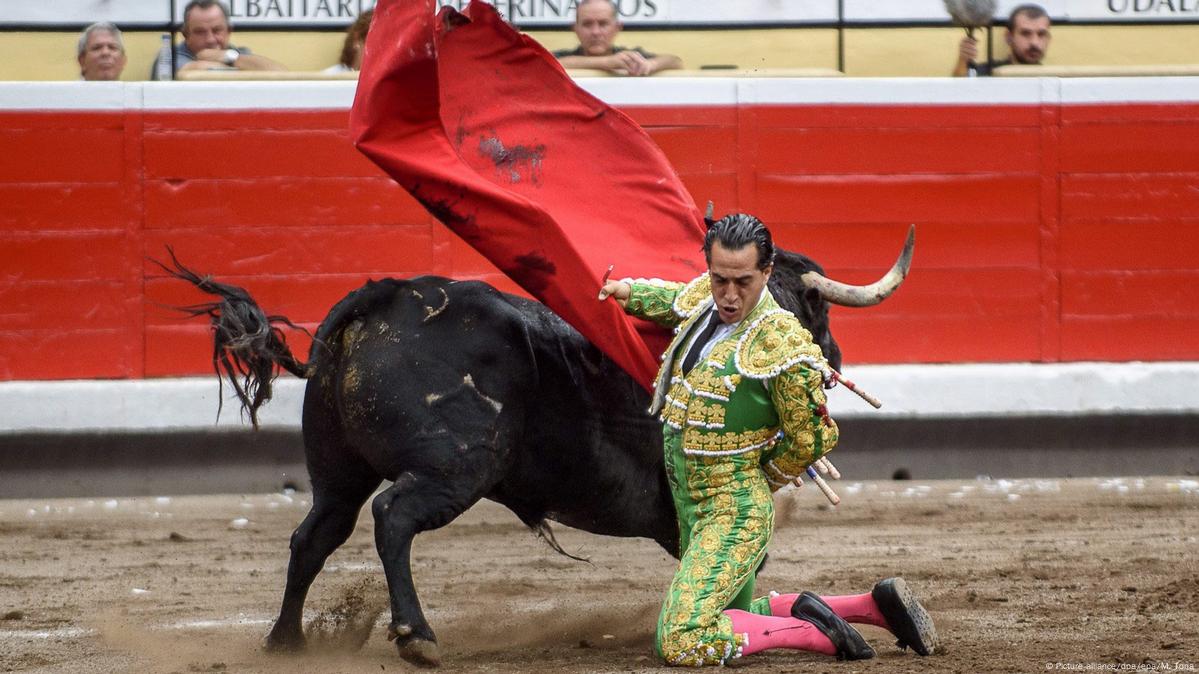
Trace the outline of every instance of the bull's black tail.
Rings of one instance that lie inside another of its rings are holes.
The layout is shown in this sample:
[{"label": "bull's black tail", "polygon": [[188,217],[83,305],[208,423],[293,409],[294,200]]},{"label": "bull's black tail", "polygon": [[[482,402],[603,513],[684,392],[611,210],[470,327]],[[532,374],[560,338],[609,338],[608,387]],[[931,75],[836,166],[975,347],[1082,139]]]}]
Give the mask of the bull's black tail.
[{"label": "bull's black tail", "polygon": [[174,308],[191,316],[208,315],[214,332],[213,366],[218,376],[228,379],[254,427],[258,427],[257,410],[271,398],[273,381],[281,368],[300,378],[309,378],[312,368],[294,357],[278,324],[306,331],[283,316],[266,315],[245,289],[213,281],[209,276],[201,276],[182,265],[178,260],[172,248],[167,246],[173,268],[154,259],[150,260],[172,276],[191,283],[204,292],[221,297],[220,301]]}]

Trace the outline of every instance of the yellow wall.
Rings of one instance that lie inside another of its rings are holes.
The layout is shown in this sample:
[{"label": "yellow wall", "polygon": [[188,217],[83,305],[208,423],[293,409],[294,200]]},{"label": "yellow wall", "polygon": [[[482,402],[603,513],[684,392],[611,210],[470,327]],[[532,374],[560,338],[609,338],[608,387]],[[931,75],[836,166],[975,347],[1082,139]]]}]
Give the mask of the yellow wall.
[{"label": "yellow wall", "polygon": [[[734,65],[740,68],[837,68],[837,31],[832,29],[780,29],[776,30],[627,31],[617,41],[625,46],[640,46],[650,51],[678,54],[690,70],[707,65]],[[1057,26],[1046,63],[1053,65],[1199,64],[1199,25],[1179,26]],[[883,28],[845,30],[845,60],[847,76],[942,76],[953,68],[962,30],[948,28]],[[77,33],[0,33],[0,80],[73,80],[79,76],[75,54]],[[234,41],[296,70],[320,70],[337,62],[344,36],[337,32],[238,32]],[[134,81],[147,79],[161,39],[158,33],[124,32],[129,61],[122,79]],[[578,43],[570,30],[531,31],[530,35],[550,49],[569,48]],[[996,58],[1006,55],[1002,27],[994,30]]]},{"label": "yellow wall", "polygon": [[333,32],[315,32],[295,33],[238,31],[234,42],[240,46],[248,46],[255,52],[279,61],[292,70],[321,70],[338,62],[344,42],[344,34]]},{"label": "yellow wall", "polygon": [[[1056,65],[1130,65],[1153,64],[1199,64],[1199,25],[1141,27],[1119,26],[1063,26],[1055,28],[1047,62]],[[997,31],[996,39],[1002,43],[1003,31]]]},{"label": "yellow wall", "polygon": [[[771,68],[837,68],[837,34],[835,29],[805,29],[801,30],[655,31],[628,31],[621,34],[616,43],[629,47],[639,46],[650,52],[675,54],[680,56],[688,69],[698,69],[705,65],[734,65],[741,69],[758,67]],[[528,34],[551,50],[576,47],[579,41],[571,30],[533,31]]]},{"label": "yellow wall", "polygon": [[[883,29],[853,29],[845,31],[845,73],[850,76],[937,76],[948,75],[952,70],[957,57],[958,44],[965,34],[960,28],[887,28]],[[981,49],[985,52],[985,41]]]}]

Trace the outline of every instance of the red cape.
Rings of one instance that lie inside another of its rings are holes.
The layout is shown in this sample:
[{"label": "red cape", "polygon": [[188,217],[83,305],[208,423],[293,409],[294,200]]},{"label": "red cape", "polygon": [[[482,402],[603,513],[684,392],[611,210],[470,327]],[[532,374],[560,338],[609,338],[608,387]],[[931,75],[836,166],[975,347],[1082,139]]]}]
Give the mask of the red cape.
[{"label": "red cape", "polygon": [[665,332],[628,318],[614,301],[597,302],[600,279],[609,264],[617,265],[612,277],[641,276],[685,281],[703,272],[701,215],[665,156],[634,121],[579,88],[545,49],[507,25],[489,4],[473,0],[464,15],[448,7],[435,16],[435,0],[379,0],[370,31],[349,127],[358,147],[444,223],[522,287],[572,325],[648,389],[665,343]]}]

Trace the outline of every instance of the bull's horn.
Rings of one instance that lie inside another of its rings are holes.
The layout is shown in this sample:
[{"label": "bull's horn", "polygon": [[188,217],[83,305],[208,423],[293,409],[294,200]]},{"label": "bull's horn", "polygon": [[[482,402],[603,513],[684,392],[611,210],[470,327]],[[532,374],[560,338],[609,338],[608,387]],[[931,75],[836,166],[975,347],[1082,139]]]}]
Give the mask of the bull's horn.
[{"label": "bull's horn", "polygon": [[902,251],[892,268],[879,280],[871,284],[862,286],[852,285],[834,281],[814,271],[804,273],[801,278],[807,287],[816,288],[824,299],[833,304],[854,307],[864,307],[876,305],[883,301],[901,285],[909,270],[914,248],[914,223],[910,228]]}]

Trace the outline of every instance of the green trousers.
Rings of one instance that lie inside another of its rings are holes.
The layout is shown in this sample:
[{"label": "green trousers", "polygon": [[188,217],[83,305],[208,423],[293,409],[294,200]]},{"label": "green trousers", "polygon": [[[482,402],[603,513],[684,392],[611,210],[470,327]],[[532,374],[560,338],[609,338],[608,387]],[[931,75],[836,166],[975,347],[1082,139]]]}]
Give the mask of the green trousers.
[{"label": "green trousers", "polygon": [[718,665],[740,655],[742,636],[733,634],[731,620],[722,613],[727,607],[768,615],[770,611],[767,596],[753,602],[754,574],[763,559],[773,528],[773,504],[770,490],[758,463],[759,451],[730,456],[695,456],[682,453],[682,435],[666,426],[663,433],[667,474],[678,517],[680,533],[680,562],[660,614],[656,635],[656,649],[669,665]]}]

